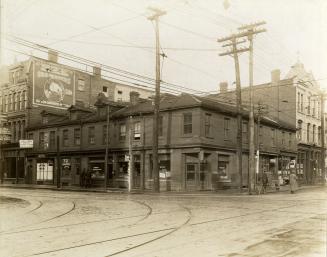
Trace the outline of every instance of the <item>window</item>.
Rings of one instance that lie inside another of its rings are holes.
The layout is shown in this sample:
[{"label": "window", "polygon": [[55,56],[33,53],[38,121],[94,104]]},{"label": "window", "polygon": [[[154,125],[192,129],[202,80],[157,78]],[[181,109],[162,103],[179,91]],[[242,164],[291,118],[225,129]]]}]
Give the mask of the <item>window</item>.
[{"label": "window", "polygon": [[301,95],[299,91],[297,94],[297,105],[298,111],[300,111],[301,105]]},{"label": "window", "polygon": [[22,109],[21,106],[21,92],[18,92],[17,95],[17,109],[18,111]]},{"label": "window", "polygon": [[243,143],[248,143],[249,138],[247,137],[249,137],[248,132],[248,122],[243,122],[242,125],[242,137]]},{"label": "window", "polygon": [[48,122],[48,116],[43,116],[42,118],[42,122],[43,124],[47,124]]},{"label": "window", "polygon": [[12,111],[12,96],[10,93],[8,96],[8,111]]},{"label": "window", "polygon": [[300,140],[302,140],[302,122],[303,124],[302,120],[298,120],[298,125],[297,129],[298,131],[297,132],[299,141]]},{"label": "window", "polygon": [[102,136],[103,139],[102,141],[104,145],[105,144],[107,143],[107,125],[103,125],[103,138]]},{"label": "window", "polygon": [[23,102],[24,100],[23,104],[23,108],[26,109],[27,107],[27,96],[26,91],[23,91]]},{"label": "window", "polygon": [[208,137],[211,135],[211,114],[206,113],[205,116],[205,136]]},{"label": "window", "polygon": [[313,105],[312,112],[312,116],[315,117],[316,115],[316,102],[318,101],[314,100],[313,101]]},{"label": "window", "polygon": [[229,136],[230,132],[230,119],[228,118],[224,118],[224,140],[229,140],[230,134]]},{"label": "window", "polygon": [[158,136],[163,136],[163,116],[159,116],[159,123],[158,132]]},{"label": "window", "polygon": [[192,113],[185,113],[183,116],[183,121],[184,119],[183,126],[183,130],[184,134],[191,134],[192,132]]},{"label": "window", "polygon": [[308,103],[307,110],[307,114],[310,115],[311,105],[311,99],[310,101],[311,97],[309,95],[307,98]]},{"label": "window", "polygon": [[289,133],[289,142],[288,146],[291,147],[292,145],[292,133]]},{"label": "window", "polygon": [[286,132],[282,131],[282,136],[281,143],[283,147],[285,144],[285,133]]},{"label": "window", "polygon": [[84,91],[85,89],[85,83],[84,79],[80,79],[82,78],[78,79],[78,90],[80,91]]},{"label": "window", "polygon": [[321,145],[321,139],[322,141],[321,134],[321,128],[319,125],[318,130],[318,144]]},{"label": "window", "polygon": [[21,138],[21,131],[22,133],[21,128],[21,123],[19,120],[17,123],[18,128],[18,132],[17,135],[19,141]]},{"label": "window", "polygon": [[107,86],[103,86],[103,92],[106,93],[108,92],[108,87]]},{"label": "window", "polygon": [[140,140],[141,134],[141,128],[139,120],[138,122],[135,122],[134,125],[134,140]]},{"label": "window", "polygon": [[56,144],[55,131],[50,131],[49,146],[49,148],[54,149]]},{"label": "window", "polygon": [[75,128],[74,131],[74,144],[75,146],[79,146],[81,143],[81,129],[79,128]]},{"label": "window", "polygon": [[4,112],[8,112],[8,97],[6,94],[4,97],[4,101],[3,99],[4,103]]},{"label": "window", "polygon": [[65,147],[69,145],[68,138],[68,130],[63,130],[63,132],[62,137],[63,135],[62,140],[63,146]]},{"label": "window", "polygon": [[13,109],[11,110],[16,111],[16,93],[14,93],[13,96]]},{"label": "window", "polygon": [[95,144],[95,128],[93,127],[89,127],[88,130],[88,140],[89,144]]},{"label": "window", "polygon": [[33,133],[29,133],[28,135],[28,139],[32,140],[34,136]]},{"label": "window", "polygon": [[308,123],[307,126],[307,142],[311,141],[310,140],[310,123]]},{"label": "window", "polygon": [[44,132],[40,132],[39,135],[39,148],[44,149],[45,137],[45,133]]},{"label": "window", "polygon": [[123,92],[119,90],[118,89],[117,95],[118,93],[117,100],[118,101],[122,101],[122,94]]},{"label": "window", "polygon": [[124,124],[120,124],[119,131],[119,140],[125,140],[126,138],[126,125]]},{"label": "window", "polygon": [[224,179],[228,179],[228,174],[229,160],[229,156],[227,155],[223,155],[219,154],[218,157],[218,173],[219,179],[224,180]]},{"label": "window", "polygon": [[303,112],[303,94],[301,94],[301,112]]},{"label": "window", "polygon": [[313,125],[312,136],[312,142],[315,143],[316,143],[316,139],[315,141],[316,137],[315,139],[316,135],[316,125]]},{"label": "window", "polygon": [[275,137],[275,129],[271,129],[271,144],[274,148],[276,146]]}]

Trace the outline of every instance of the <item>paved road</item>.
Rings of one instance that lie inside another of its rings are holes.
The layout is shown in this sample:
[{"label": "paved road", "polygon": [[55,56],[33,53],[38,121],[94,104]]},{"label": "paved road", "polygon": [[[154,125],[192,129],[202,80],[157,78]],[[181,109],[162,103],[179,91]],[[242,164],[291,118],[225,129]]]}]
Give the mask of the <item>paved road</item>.
[{"label": "paved road", "polygon": [[245,256],[326,256],[326,234],[327,192],[326,188],[321,188],[301,191],[294,195],[285,193],[255,196],[184,194],[167,195],[113,194],[16,189],[0,188],[0,256],[8,257],[13,256],[65,256],[69,257],[112,256],[140,256],[144,257],[175,256],[228,256],[232,257]]}]

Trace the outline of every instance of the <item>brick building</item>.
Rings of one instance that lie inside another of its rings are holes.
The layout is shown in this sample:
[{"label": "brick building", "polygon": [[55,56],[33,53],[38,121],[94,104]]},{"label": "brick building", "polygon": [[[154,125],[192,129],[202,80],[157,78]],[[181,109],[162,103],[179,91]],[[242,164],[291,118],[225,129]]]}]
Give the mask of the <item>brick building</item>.
[{"label": "brick building", "polygon": [[58,63],[58,56],[56,52],[49,51],[47,60],[34,57],[29,58],[28,60],[17,63],[9,67],[7,71],[8,75],[0,86],[0,113],[6,116],[6,121],[1,124],[11,131],[11,144],[2,145],[3,158],[0,162],[7,175],[8,179],[17,177],[17,169],[19,178],[23,178],[26,171],[24,167],[26,160],[24,160],[24,150],[19,149],[18,140],[26,138],[25,128],[39,123],[43,112],[62,114],[72,105],[83,105],[86,107],[92,108],[98,94],[103,93],[112,101],[129,102],[129,93],[131,90],[138,91],[142,98],[147,98],[153,94],[152,91],[118,83],[104,79],[101,75],[101,67],[93,67],[93,72],[88,72],[72,67]]},{"label": "brick building", "polygon": [[[28,165],[28,180],[32,183],[55,183],[58,166],[61,171],[62,183],[67,184],[78,185],[80,181],[80,175],[83,170],[88,170],[94,174],[93,183],[99,185],[104,185],[104,170],[106,137],[106,103],[110,105],[108,172],[109,187],[127,187],[128,155],[129,147],[131,143],[133,159],[133,188],[151,189],[152,183],[152,140],[153,106],[150,100],[138,100],[138,95],[134,94],[131,102],[127,107],[99,98],[96,104],[97,110],[82,108],[76,105],[69,108],[69,114],[61,117],[47,113],[43,113],[43,117],[47,115],[48,119],[28,129],[28,138],[35,140],[34,148],[27,151],[26,157]],[[200,190],[212,190],[222,187],[239,187],[239,179],[236,164],[236,111],[234,106],[201,97],[185,94],[179,96],[163,95],[160,103],[159,142],[159,161],[161,184],[161,190],[191,191]],[[267,170],[273,176],[277,175],[276,158],[280,157],[289,161],[296,159],[296,144],[295,127],[280,123],[263,116],[260,128],[260,142],[262,151],[261,170]],[[243,174],[244,187],[247,185],[248,167],[248,129],[244,129]],[[243,127],[248,128],[246,113],[244,113]],[[59,135],[59,148],[57,148],[55,137]],[[283,140],[282,134],[287,134],[287,140]]]},{"label": "brick building", "polygon": [[[322,135],[321,126],[321,116],[323,112],[321,109],[321,100],[320,98],[321,90],[317,82],[314,78],[311,72],[307,72],[302,63],[298,62],[290,68],[290,70],[287,74],[284,79],[280,79],[280,70],[275,70],[271,72],[271,82],[259,85],[253,86],[254,100],[254,105],[257,106],[260,104],[265,107],[271,117],[272,117],[278,122],[282,122],[292,126],[296,126],[297,130],[298,151],[296,167],[298,177],[305,183],[314,183],[322,179],[321,162],[321,151],[322,153],[321,142]],[[235,92],[231,91],[226,91],[227,88],[225,83],[222,83],[222,90],[219,94],[210,96],[216,99],[229,99],[235,103]],[[242,100],[247,104],[249,100],[249,88],[246,87],[242,89]],[[280,169],[283,169],[282,164]]]}]

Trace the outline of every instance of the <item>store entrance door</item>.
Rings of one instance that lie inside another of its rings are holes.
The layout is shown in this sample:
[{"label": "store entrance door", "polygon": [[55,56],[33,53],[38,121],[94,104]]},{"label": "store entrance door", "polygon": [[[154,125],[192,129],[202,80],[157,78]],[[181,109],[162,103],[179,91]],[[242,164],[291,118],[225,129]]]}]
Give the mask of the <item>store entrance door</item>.
[{"label": "store entrance door", "polygon": [[186,190],[193,191],[197,190],[199,183],[199,174],[198,163],[186,163]]}]

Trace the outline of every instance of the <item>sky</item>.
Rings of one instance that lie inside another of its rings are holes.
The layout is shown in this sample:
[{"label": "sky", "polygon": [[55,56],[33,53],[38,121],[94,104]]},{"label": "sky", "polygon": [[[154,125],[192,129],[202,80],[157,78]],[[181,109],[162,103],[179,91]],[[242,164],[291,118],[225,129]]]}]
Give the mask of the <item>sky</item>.
[{"label": "sky", "polygon": [[[28,57],[14,51],[17,51],[46,58],[46,54],[21,46],[7,40],[7,36],[14,36],[81,57],[155,79],[155,33],[153,23],[146,18],[152,14],[148,6],[167,11],[160,19],[160,39],[161,51],[167,55],[162,64],[162,80],[203,92],[216,92],[221,81],[228,81],[230,88],[234,87],[235,73],[233,57],[218,55],[226,50],[216,40],[236,32],[241,25],[262,21],[266,21],[266,25],[260,26],[268,31],[258,34],[254,39],[254,84],[269,82],[271,70],[280,69],[282,78],[298,60],[302,62],[307,70],[312,72],[321,87],[327,89],[327,1],[322,0],[164,0],[60,0],[2,0],[3,14],[2,18],[3,52],[4,63],[10,64],[17,60],[23,60]],[[241,79],[243,87],[248,84],[248,53],[241,53],[240,58]]]}]

